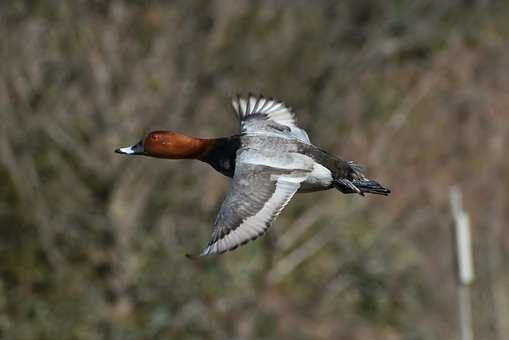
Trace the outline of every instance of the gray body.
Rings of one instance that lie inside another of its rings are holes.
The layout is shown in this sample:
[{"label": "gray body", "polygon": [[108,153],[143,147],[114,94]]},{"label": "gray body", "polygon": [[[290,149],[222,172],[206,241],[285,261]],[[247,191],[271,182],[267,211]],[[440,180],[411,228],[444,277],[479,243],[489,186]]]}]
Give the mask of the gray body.
[{"label": "gray body", "polygon": [[283,153],[297,153],[308,157],[312,159],[314,163],[314,168],[311,175],[301,185],[298,192],[311,192],[331,189],[334,188],[334,179],[347,178],[355,179],[360,177],[351,163],[342,160],[311,144],[305,143],[295,138],[285,138],[277,136],[256,135],[237,135],[225,138],[217,145],[217,152],[211,152],[206,161],[222,174],[229,177],[233,177],[235,169],[235,165],[238,153],[247,150],[255,150],[269,157],[279,158]]}]

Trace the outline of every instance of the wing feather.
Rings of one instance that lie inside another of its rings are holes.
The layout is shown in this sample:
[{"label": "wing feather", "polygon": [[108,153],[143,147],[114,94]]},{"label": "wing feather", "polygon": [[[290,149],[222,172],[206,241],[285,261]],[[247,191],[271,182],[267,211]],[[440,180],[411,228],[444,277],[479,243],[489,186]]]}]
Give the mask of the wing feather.
[{"label": "wing feather", "polygon": [[208,255],[232,250],[263,235],[288,203],[312,170],[312,160],[303,155],[297,154],[288,154],[286,160],[293,164],[294,168],[273,167],[268,165],[267,160],[260,151],[249,149],[239,150],[237,158],[235,173],[228,192],[215,221],[211,240],[201,255]]},{"label": "wing feather", "polygon": [[[286,138],[295,138],[306,143],[310,143],[309,137],[305,131],[297,126],[296,120],[294,114],[290,108],[282,102],[274,99],[261,96],[256,97],[250,94],[246,98],[238,96],[232,100],[232,105],[239,118],[241,127],[241,133],[274,133]],[[277,127],[277,125],[287,127],[282,129]]]}]

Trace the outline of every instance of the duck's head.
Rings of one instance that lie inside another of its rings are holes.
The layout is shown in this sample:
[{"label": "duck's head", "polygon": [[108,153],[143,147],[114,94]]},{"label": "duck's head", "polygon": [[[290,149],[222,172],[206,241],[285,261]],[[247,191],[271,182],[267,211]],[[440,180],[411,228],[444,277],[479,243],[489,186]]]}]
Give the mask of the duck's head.
[{"label": "duck's head", "polygon": [[142,155],[160,158],[176,159],[193,158],[199,158],[207,151],[209,146],[213,140],[201,139],[188,136],[171,131],[153,131],[137,143],[124,147],[116,149],[114,152],[127,155]]}]

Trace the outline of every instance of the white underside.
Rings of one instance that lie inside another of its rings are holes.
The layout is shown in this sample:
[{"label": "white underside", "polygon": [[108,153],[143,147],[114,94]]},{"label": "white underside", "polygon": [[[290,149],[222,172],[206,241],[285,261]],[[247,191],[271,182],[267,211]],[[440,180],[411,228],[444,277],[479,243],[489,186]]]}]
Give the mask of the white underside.
[{"label": "white underside", "polygon": [[315,162],[312,172],[310,173],[305,181],[301,183],[301,187],[298,192],[310,192],[323,190],[328,189],[332,181],[332,173],[325,167],[319,163]]}]

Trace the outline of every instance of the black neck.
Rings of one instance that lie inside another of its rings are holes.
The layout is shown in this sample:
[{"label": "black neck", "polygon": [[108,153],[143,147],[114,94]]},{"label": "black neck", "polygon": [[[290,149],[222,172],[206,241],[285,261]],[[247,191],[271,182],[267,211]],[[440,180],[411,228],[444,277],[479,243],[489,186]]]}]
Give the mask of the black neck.
[{"label": "black neck", "polygon": [[219,172],[228,177],[233,177],[235,169],[236,153],[240,146],[240,140],[239,136],[233,136],[216,139],[216,142],[206,154],[199,159],[211,165],[215,169]]}]

